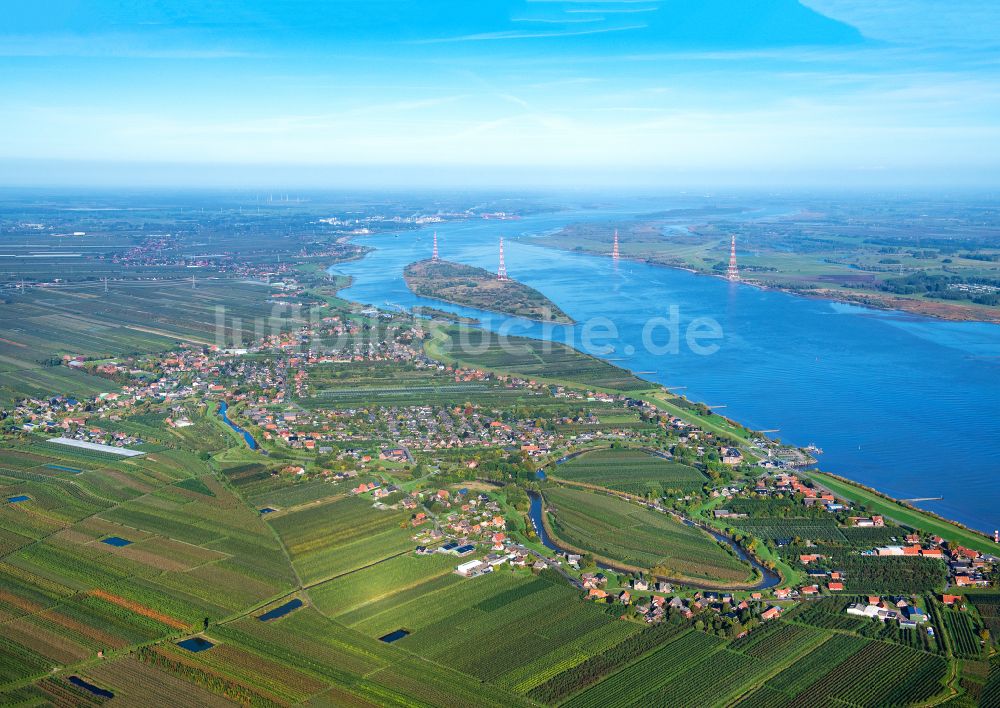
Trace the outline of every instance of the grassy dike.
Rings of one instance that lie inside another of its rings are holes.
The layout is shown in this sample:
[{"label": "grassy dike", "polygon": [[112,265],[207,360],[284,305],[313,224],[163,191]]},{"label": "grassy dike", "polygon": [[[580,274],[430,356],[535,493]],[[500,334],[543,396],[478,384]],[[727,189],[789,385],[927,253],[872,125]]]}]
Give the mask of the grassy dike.
[{"label": "grassy dike", "polygon": [[811,479],[818,484],[829,489],[838,496],[867,506],[871,512],[885,516],[899,523],[922,531],[939,535],[946,539],[985,553],[996,554],[1000,553],[1000,547],[985,535],[981,533],[893,499],[877,491],[833,474],[815,471],[799,471],[799,475]]},{"label": "grassy dike", "polygon": [[661,409],[687,422],[700,427],[707,431],[726,437],[731,437],[749,444],[748,430],[724,417],[714,413],[708,416],[703,415],[691,409],[677,404],[678,397],[665,391],[661,390],[648,393],[639,393],[636,397],[649,402]]}]

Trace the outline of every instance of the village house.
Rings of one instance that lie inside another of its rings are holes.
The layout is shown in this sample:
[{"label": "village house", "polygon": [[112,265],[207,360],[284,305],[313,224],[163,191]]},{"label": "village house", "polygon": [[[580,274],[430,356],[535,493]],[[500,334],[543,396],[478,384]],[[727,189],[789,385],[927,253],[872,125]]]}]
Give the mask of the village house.
[{"label": "village house", "polygon": [[745,518],[747,514],[738,513],[734,513],[727,509],[718,509],[713,511],[714,518],[719,519],[741,518]]},{"label": "village house", "polygon": [[741,464],[744,459],[740,449],[733,447],[727,447],[723,448],[720,448],[719,453],[720,461],[724,464],[733,466]]}]

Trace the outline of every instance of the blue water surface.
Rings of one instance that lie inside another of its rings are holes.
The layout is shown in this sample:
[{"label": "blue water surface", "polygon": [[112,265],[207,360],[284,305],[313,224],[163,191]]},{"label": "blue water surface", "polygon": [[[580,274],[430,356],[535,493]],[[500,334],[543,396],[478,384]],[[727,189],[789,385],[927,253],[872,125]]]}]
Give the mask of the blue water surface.
[{"label": "blue water surface", "polygon": [[95,695],[104,698],[114,698],[115,693],[99,687],[77,676],[74,675],[67,678],[71,684],[82,688]]},{"label": "blue water surface", "polygon": [[296,598],[257,617],[261,621],[268,621],[282,617],[304,605],[301,599]]},{"label": "blue water surface", "polygon": [[392,643],[407,636],[411,633],[403,629],[399,629],[394,631],[379,638],[380,641],[387,643]]},{"label": "blue water surface", "polygon": [[[652,210],[647,202],[640,207],[549,213],[513,221],[474,220],[437,225],[413,234],[380,236],[358,241],[377,249],[362,259],[333,267],[330,272],[354,276],[353,285],[342,292],[345,298],[383,307],[429,306],[480,319],[485,328],[569,342],[663,385],[685,387],[682,392],[755,429],[780,429],[774,436],[801,446],[814,443],[822,448],[821,468],[875,487],[900,499],[944,497],[918,505],[990,533],[1000,522],[1000,364],[1000,325],[950,322],[800,297],[668,268],[540,247],[546,235],[571,222],[609,219]],[[442,258],[496,270],[498,235],[504,234],[508,273],[547,295],[579,323],[573,327],[545,325],[414,296],[403,282],[402,269],[409,263],[430,256],[432,230],[438,230]],[[701,353],[687,344],[688,327],[711,333],[710,323],[716,323],[722,336],[700,340],[702,346],[718,345],[712,354]],[[584,322],[599,334],[611,325],[615,336],[584,340]],[[650,342],[661,350],[645,347],[643,332],[652,323]],[[678,346],[670,347],[668,338],[676,329]]]},{"label": "blue water surface", "polygon": [[130,540],[115,536],[111,536],[102,540],[103,543],[116,547],[123,547],[134,543]]},{"label": "blue water surface", "polygon": [[64,471],[69,472],[73,474],[80,474],[83,470],[76,468],[69,467],[55,464],[46,464],[45,467],[49,469],[60,471]]},{"label": "blue water surface", "polygon": [[218,411],[226,425],[227,425],[237,432],[243,437],[250,449],[256,450],[258,445],[255,439],[250,433],[233,422],[227,415],[228,405],[225,401],[220,402]]},{"label": "blue water surface", "polygon": [[191,638],[183,640],[177,643],[178,646],[190,652],[197,653],[211,648],[216,645],[203,637],[191,637]]}]

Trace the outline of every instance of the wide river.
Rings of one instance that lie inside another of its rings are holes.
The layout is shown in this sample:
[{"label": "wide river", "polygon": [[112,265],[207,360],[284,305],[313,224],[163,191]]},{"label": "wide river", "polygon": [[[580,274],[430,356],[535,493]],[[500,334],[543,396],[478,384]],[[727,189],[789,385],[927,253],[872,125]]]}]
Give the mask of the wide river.
[{"label": "wide river", "polygon": [[[755,429],[779,429],[775,436],[798,445],[814,443],[824,449],[819,466],[904,499],[943,497],[941,501],[920,501],[918,505],[991,534],[1000,522],[1000,326],[982,323],[954,323],[798,297],[672,269],[562,251],[535,245],[566,223],[621,218],[674,205],[645,203],[628,207],[548,213],[515,221],[475,220],[438,225],[415,233],[357,239],[377,249],[359,261],[335,266],[331,271],[356,278],[344,297],[382,307],[426,305],[478,318],[490,329],[511,328],[510,333],[566,341],[667,386],[682,386],[690,399],[725,408],[718,411]],[[417,297],[408,291],[401,274],[407,264],[430,256],[433,230],[437,230],[442,258],[496,270],[498,235],[504,234],[509,275],[542,291],[579,322],[572,328],[547,326]],[[685,335],[693,321],[700,332],[721,335],[692,342]],[[586,322],[591,322],[590,341],[583,337]],[[762,210],[759,217],[778,212]],[[615,336],[607,337],[609,322]]]}]

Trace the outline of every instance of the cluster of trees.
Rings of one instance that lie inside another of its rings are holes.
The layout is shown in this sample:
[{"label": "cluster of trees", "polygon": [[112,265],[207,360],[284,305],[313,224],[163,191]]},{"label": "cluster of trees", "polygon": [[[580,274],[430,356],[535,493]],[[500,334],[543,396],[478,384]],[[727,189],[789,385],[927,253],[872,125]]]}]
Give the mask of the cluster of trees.
[{"label": "cluster of trees", "polygon": [[672,453],[676,462],[701,469],[715,483],[729,484],[734,478],[734,469],[721,461],[718,451],[715,447],[708,448],[704,454],[699,454],[695,448],[682,443],[676,443],[672,448]]},{"label": "cluster of trees", "polygon": [[530,506],[530,499],[526,491],[519,486],[515,485],[507,485],[504,489],[504,494],[508,504],[520,512],[527,512]]},{"label": "cluster of trees", "polygon": [[[755,553],[760,543],[759,539],[748,532],[738,529],[727,529],[726,532],[739,546],[749,553]],[[732,552],[732,549],[726,544],[719,542],[719,545]]]},{"label": "cluster of trees", "polygon": [[1000,292],[996,292],[994,293],[986,293],[977,295],[972,299],[974,303],[984,305],[995,306],[1000,305]]},{"label": "cluster of trees", "polygon": [[913,594],[933,591],[943,587],[946,577],[946,569],[943,562],[934,558],[903,556],[876,557],[859,555],[849,549],[825,545],[815,547],[791,546],[785,549],[782,555],[790,558],[800,553],[815,553],[825,556],[816,563],[817,567],[828,570],[839,570],[845,573],[845,584],[848,591],[861,594]]},{"label": "cluster of trees", "polygon": [[924,273],[915,273],[904,277],[888,279],[880,285],[880,289],[898,294],[939,293],[948,290],[949,285],[960,283],[962,279],[956,276],[938,275],[931,275]]},{"label": "cluster of trees", "polygon": [[972,278],[949,275],[934,275],[923,273],[915,273],[904,277],[888,279],[878,286],[881,290],[898,294],[924,294],[934,298],[961,300],[969,299],[978,304],[995,305],[1000,303],[1000,293],[985,293],[977,294],[951,289],[952,285],[964,284],[1000,287],[1000,280],[988,278]]},{"label": "cluster of trees", "polygon": [[745,631],[749,631],[760,624],[759,612],[753,607],[739,611],[736,618],[724,615],[732,611],[724,604],[723,614],[713,613],[703,613],[694,623],[694,629],[725,638],[734,638]]},{"label": "cluster of trees", "polygon": [[940,560],[931,558],[911,557],[892,557],[846,556],[840,566],[846,573],[846,586],[851,592],[872,593],[916,593],[928,591],[943,587],[946,577],[946,568]]},{"label": "cluster of trees", "polygon": [[476,472],[476,476],[494,482],[504,482],[522,480],[535,480],[535,465],[529,456],[518,451],[507,454],[498,450],[490,452],[480,460]]}]

